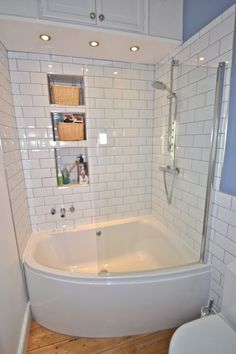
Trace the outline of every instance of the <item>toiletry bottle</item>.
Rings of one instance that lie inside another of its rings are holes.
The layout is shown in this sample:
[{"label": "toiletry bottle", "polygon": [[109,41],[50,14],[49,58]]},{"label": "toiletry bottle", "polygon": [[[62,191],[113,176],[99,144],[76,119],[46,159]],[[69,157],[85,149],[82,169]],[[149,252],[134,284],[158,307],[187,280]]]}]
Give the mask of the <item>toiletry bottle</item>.
[{"label": "toiletry bottle", "polygon": [[58,174],[57,179],[58,186],[63,186],[63,179],[62,172],[59,170]]},{"label": "toiletry bottle", "polygon": [[87,156],[85,155],[83,155],[84,166],[85,174],[86,183],[88,184],[89,183],[88,170]]},{"label": "toiletry bottle", "polygon": [[62,172],[63,178],[63,184],[69,184],[69,172],[66,166],[65,165]]},{"label": "toiletry bottle", "polygon": [[84,155],[80,155],[80,161],[81,161],[79,165],[79,183],[82,184],[88,184],[87,166],[86,160],[86,156]]},{"label": "toiletry bottle", "polygon": [[86,173],[87,175],[87,169],[88,171],[87,166],[86,155],[82,155],[84,167]]}]

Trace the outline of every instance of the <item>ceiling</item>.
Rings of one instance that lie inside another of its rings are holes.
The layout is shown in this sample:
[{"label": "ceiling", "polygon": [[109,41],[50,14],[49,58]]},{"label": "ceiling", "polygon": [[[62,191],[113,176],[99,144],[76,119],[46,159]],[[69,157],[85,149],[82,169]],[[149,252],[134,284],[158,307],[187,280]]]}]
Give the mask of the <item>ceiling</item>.
[{"label": "ceiling", "polygon": [[[7,49],[11,51],[20,51],[64,55],[97,59],[101,59],[139,63],[154,64],[164,57],[180,44],[178,40],[173,40],[121,32],[111,31],[90,27],[85,27],[76,25],[55,23],[34,19],[25,19],[7,16],[0,16],[0,39]],[[52,38],[50,42],[44,42],[38,38],[41,33],[48,33]],[[99,47],[93,48],[87,44],[92,40],[100,41]],[[133,45],[137,45],[141,48],[138,52],[134,53],[128,49]]]}]

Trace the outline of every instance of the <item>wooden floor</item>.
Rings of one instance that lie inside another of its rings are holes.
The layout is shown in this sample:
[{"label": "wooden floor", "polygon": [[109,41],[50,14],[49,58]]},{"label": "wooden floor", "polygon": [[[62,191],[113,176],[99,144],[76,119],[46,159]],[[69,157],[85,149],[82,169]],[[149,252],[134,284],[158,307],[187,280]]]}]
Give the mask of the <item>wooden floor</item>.
[{"label": "wooden floor", "polygon": [[149,354],[168,354],[168,349],[170,340],[173,333],[174,329],[165,330],[150,334],[116,338],[98,339],[80,338],[72,337],[52,332],[46,329],[33,321],[30,332],[27,354],[101,354],[99,353],[108,354],[134,354],[138,353]]}]

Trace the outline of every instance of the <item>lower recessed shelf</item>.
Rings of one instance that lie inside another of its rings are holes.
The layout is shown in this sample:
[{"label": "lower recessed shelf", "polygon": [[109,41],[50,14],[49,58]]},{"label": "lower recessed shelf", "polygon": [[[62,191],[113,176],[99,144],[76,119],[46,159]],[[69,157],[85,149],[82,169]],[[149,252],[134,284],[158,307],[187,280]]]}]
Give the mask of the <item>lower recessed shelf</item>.
[{"label": "lower recessed shelf", "polygon": [[54,148],[55,155],[56,167],[57,183],[58,187],[62,188],[76,186],[85,186],[89,184],[88,162],[87,155],[87,149],[82,147],[81,148],[75,147],[66,147],[62,148]]}]

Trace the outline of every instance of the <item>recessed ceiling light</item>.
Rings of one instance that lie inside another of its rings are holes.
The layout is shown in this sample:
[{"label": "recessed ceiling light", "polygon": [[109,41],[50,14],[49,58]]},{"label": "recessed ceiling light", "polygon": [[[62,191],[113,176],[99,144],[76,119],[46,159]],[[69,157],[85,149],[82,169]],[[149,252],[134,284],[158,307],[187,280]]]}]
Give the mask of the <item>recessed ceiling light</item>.
[{"label": "recessed ceiling light", "polygon": [[97,41],[90,41],[89,44],[90,46],[95,47],[99,46],[99,42]]},{"label": "recessed ceiling light", "polygon": [[52,64],[48,64],[48,68],[52,68],[54,66]]},{"label": "recessed ceiling light", "polygon": [[140,47],[139,49],[139,46],[135,45],[136,46],[131,46],[130,49],[130,51],[135,52],[139,51]]},{"label": "recessed ceiling light", "polygon": [[116,75],[119,73],[116,71],[114,71],[113,74]]},{"label": "recessed ceiling light", "polygon": [[45,34],[40,34],[40,36],[39,36],[41,40],[46,41],[50,41],[51,39],[51,38],[49,35]]},{"label": "recessed ceiling light", "polygon": [[204,61],[205,58],[204,57],[200,57],[199,59],[200,61]]}]

